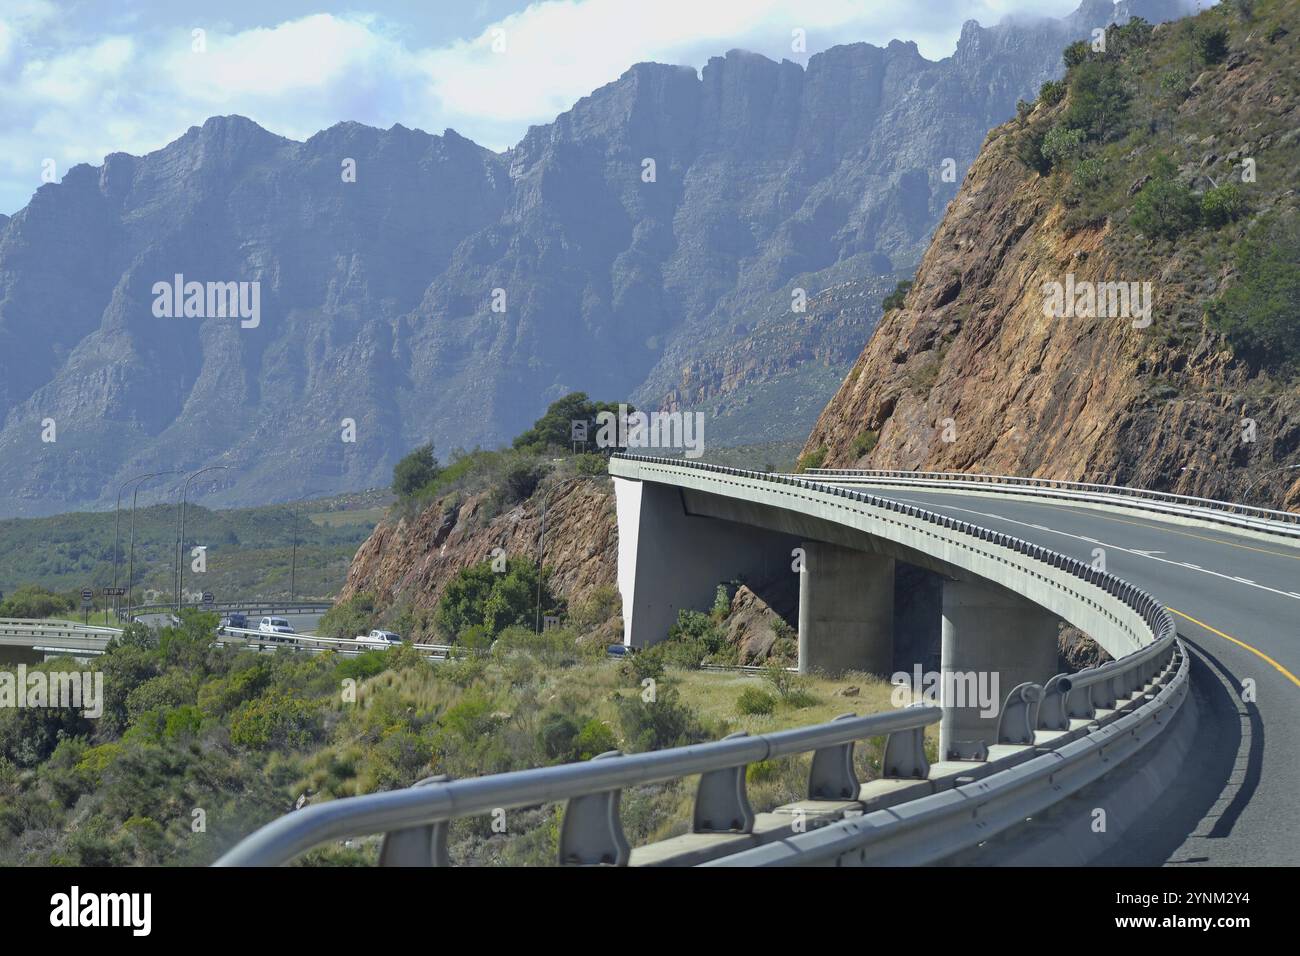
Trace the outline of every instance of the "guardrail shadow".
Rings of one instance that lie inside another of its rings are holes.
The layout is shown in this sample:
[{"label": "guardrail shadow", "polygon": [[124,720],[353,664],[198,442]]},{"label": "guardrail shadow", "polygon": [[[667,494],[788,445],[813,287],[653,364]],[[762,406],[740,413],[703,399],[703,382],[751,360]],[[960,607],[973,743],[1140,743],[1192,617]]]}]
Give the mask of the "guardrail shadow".
[{"label": "guardrail shadow", "polygon": [[[1108,866],[1183,865],[1212,862],[1198,844],[1203,840],[1226,839],[1259,785],[1263,766],[1264,726],[1256,704],[1243,702],[1238,691],[1242,682],[1221,660],[1180,633],[1190,657],[1190,696],[1196,712],[1195,748],[1168,782],[1155,826],[1142,828],[1140,841],[1129,840],[1096,858],[1095,865]],[[1230,799],[1224,793],[1239,772],[1240,781]]]}]

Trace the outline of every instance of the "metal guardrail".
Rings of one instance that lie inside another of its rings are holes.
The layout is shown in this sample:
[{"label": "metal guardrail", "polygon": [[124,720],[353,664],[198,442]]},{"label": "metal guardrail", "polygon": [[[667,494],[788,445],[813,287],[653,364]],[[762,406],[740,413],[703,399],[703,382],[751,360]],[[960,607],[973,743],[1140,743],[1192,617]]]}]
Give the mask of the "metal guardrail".
[{"label": "metal guardrail", "polygon": [[[452,819],[516,807],[566,801],[559,842],[561,864],[627,864],[631,853],[619,820],[620,791],[625,788],[700,774],[692,833],[751,835],[755,818],[745,791],[745,766],[754,761],[812,751],[809,799],[856,800],[859,794],[850,761],[855,740],[887,734],[882,766],[887,777],[908,780],[927,779],[930,769],[923,750],[924,727],[940,720],[941,709],[915,706],[893,712],[860,717],[849,715],[825,724],[751,737],[741,733],[713,743],[633,755],[610,752],[588,762],[501,774],[460,781],[432,778],[408,789],[337,800],[299,810],[277,820],[248,837],[217,862],[223,866],[284,864],[311,848],[337,838],[384,833],[380,865],[447,865],[447,826]],[[1100,588],[1112,601],[1136,611],[1148,632],[1148,644],[1121,659],[1072,675],[1057,675],[1044,686],[1025,684],[1012,689],[1001,712],[996,742],[1016,752],[991,762],[979,781],[986,787],[1037,749],[1070,748],[1069,764],[1104,750],[1106,726],[1135,707],[1146,712],[1146,687],[1167,678],[1158,709],[1176,709],[1186,691],[1186,662],[1170,613],[1145,590],[1065,555],[998,532],[864,492],[785,475],[769,475],[721,466],[654,458],[634,458],[636,462],[753,479],[824,495],[848,498],[925,521],[952,538],[971,538],[1015,551],[1027,574],[1041,561]],[[1018,821],[1006,815],[1000,827],[982,819],[973,838],[982,840]],[[940,835],[948,853],[970,844]],[[1041,792],[1063,796],[1050,773]],[[917,801],[892,807],[887,819],[906,821],[897,808]],[[916,838],[916,825],[907,825],[908,839]],[[965,811],[973,818],[979,813],[968,804]]]},{"label": "metal guardrail", "polygon": [[[244,612],[258,616],[278,614],[310,613],[323,612],[331,608],[334,603],[326,601],[265,602],[216,602],[209,604],[182,603],[182,609],[188,609],[219,613],[235,611]],[[175,612],[175,602],[140,605],[132,605],[131,615]],[[121,608],[118,613],[121,617],[126,617],[126,608]]]},{"label": "metal guardrail", "polygon": [[927,865],[973,850],[991,837],[1029,819],[1102,777],[1154,739],[1172,718],[1188,693],[1189,659],[1180,645],[1155,682],[1135,691],[1133,698],[1077,736],[1060,737],[1056,746],[1024,748],[1026,758],[1002,770],[895,807],[848,817],[827,826],[702,863],[707,866],[833,865],[838,866]]},{"label": "metal guardrail", "polygon": [[924,487],[973,487],[994,486],[997,491],[1119,504],[1152,510],[1165,514],[1181,514],[1189,517],[1300,538],[1300,513],[1262,508],[1213,499],[1167,493],[1116,485],[972,473],[847,469],[810,469],[801,476],[827,481],[910,485]]},{"label": "metal guardrail", "polygon": [[[332,638],[303,633],[274,633],[251,629],[225,627],[218,631],[217,642],[222,643],[221,638],[224,634],[245,639],[241,643],[283,646],[287,645],[304,649],[335,650],[362,652],[372,650],[386,650],[386,646],[366,643],[346,638]],[[418,648],[429,653],[425,655],[437,659],[446,658],[451,651],[451,645],[413,644]]]}]

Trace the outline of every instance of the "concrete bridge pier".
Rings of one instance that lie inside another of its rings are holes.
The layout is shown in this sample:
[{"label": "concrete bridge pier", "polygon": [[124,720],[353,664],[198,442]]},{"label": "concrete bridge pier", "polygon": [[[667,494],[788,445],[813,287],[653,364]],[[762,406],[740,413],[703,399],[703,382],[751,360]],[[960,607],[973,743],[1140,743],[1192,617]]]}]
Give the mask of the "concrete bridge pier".
[{"label": "concrete bridge pier", "polygon": [[791,573],[792,551],[799,541],[793,536],[727,520],[690,513],[681,488],[614,477],[619,534],[618,583],[623,605],[624,644],[642,649],[665,639],[681,609],[708,610],[713,602],[717,584],[735,579],[766,580],[778,573]]},{"label": "concrete bridge pier", "polygon": [[1056,674],[1058,663],[1058,617],[1012,592],[991,583],[945,580],[942,599],[941,666],[943,715],[940,726],[940,759],[946,759],[956,745],[995,744],[1002,702],[1015,686],[1028,680],[1042,684]]},{"label": "concrete bridge pier", "polygon": [[887,675],[892,668],[895,558],[816,541],[806,541],[802,544],[805,554],[799,582],[798,655],[800,673],[819,671],[832,674],[855,670]]}]

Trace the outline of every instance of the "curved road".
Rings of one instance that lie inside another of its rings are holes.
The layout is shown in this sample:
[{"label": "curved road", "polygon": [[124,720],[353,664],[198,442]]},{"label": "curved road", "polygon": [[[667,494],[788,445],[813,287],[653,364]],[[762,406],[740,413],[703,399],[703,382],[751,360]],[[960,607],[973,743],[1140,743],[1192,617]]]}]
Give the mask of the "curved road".
[{"label": "curved road", "polygon": [[1180,800],[1153,817],[1138,841],[1097,862],[1114,865],[1170,864],[1249,865],[1295,865],[1300,863],[1300,829],[1295,825],[1300,802],[1300,559],[1300,546],[1276,544],[1226,531],[1180,526],[1143,513],[1122,514],[1064,503],[1009,497],[999,498],[934,489],[855,483],[850,486],[1002,531],[1091,563],[1102,548],[1106,569],[1145,588],[1168,606],[1193,654],[1192,689],[1199,713],[1197,762],[1171,784]]}]

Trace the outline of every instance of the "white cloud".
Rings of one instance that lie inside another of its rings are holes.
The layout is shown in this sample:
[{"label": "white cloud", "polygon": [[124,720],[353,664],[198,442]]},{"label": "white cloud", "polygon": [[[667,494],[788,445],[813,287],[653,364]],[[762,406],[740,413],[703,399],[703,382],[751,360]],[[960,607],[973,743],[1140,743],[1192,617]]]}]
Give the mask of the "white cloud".
[{"label": "white cloud", "polygon": [[[208,28],[206,53],[192,52],[190,30],[152,28],[69,39],[69,23],[45,0],[8,0],[0,25],[0,210],[11,211],[24,203],[38,184],[42,158],[56,157],[60,173],[76,162],[99,162],[105,153],[118,150],[139,153],[155,150],[215,113],[241,113],[278,133],[300,139],[344,119],[385,127],[397,122],[438,132],[447,125],[493,149],[515,144],[529,124],[547,122],[594,89],[616,78],[632,64],[648,60],[702,66],[707,57],[738,47],[806,63],[809,54],[837,43],[865,40],[882,44],[895,37],[916,40],[923,53],[934,58],[949,54],[964,19],[975,18],[989,25],[1008,12],[1068,13],[1077,0],[930,0],[928,5],[829,0],[543,0],[491,25],[476,37],[437,47],[413,47],[396,24],[371,15],[321,13],[240,31]],[[791,50],[791,30],[806,30],[808,54]],[[492,50],[499,31],[504,32],[505,52]]]}]

